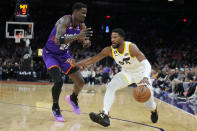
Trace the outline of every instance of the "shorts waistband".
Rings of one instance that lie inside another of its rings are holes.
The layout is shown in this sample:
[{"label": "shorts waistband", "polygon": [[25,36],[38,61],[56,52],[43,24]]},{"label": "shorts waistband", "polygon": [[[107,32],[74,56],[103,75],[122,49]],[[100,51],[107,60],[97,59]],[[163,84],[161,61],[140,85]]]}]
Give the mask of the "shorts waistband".
[{"label": "shorts waistband", "polygon": [[68,53],[64,52],[66,53],[58,53],[58,54],[50,50],[45,46],[44,49],[47,49],[45,50],[56,55],[63,55]]}]

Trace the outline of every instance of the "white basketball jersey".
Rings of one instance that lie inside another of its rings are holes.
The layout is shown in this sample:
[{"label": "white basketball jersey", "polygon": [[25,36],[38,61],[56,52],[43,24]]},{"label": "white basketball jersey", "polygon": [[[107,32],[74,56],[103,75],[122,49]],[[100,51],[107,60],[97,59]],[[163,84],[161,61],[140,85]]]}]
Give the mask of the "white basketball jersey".
[{"label": "white basketball jersey", "polygon": [[135,56],[131,56],[129,50],[129,45],[132,43],[128,41],[125,41],[124,44],[124,49],[123,53],[119,53],[117,49],[114,49],[111,45],[112,51],[112,53],[113,57],[117,64],[121,66],[123,70],[131,72],[136,72],[140,71],[144,69],[144,66],[141,64],[140,63],[136,57]]}]

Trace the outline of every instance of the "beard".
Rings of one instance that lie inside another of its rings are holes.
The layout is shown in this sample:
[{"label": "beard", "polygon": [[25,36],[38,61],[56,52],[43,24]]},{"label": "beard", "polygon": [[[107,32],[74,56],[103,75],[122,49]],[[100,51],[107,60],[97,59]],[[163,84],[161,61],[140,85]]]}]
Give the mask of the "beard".
[{"label": "beard", "polygon": [[80,21],[82,23],[84,23],[85,19],[86,18],[80,18],[79,22]]},{"label": "beard", "polygon": [[81,18],[80,23],[84,23],[85,20],[82,20]]},{"label": "beard", "polygon": [[112,48],[117,49],[119,46],[120,48],[120,43],[117,44]]}]

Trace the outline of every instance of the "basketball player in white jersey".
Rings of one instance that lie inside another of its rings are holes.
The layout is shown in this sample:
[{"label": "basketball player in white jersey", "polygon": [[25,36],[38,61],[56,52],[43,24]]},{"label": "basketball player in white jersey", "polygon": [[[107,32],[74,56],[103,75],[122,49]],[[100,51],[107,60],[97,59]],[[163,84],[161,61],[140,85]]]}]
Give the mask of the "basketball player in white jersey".
[{"label": "basketball player in white jersey", "polygon": [[109,126],[110,124],[109,117],[108,115],[111,107],[114,101],[115,93],[118,89],[124,88],[133,83],[135,83],[139,84],[139,83],[148,85],[149,86],[145,86],[151,90],[151,96],[148,101],[144,103],[147,108],[151,111],[151,119],[153,123],[156,123],[158,119],[158,115],[157,111],[156,104],[154,101],[153,92],[151,83],[150,78],[151,70],[151,66],[149,62],[144,55],[138,48],[136,45],[130,42],[124,40],[125,36],[125,32],[121,28],[117,28],[113,30],[112,29],[111,40],[112,43],[111,47],[107,47],[102,50],[101,52],[94,56],[83,60],[76,63],[75,62],[74,60],[70,59],[67,61],[70,63],[74,66],[80,67],[81,66],[86,66],[97,62],[105,57],[109,56],[113,58],[116,62],[118,64],[122,67],[122,71],[113,76],[112,80],[107,84],[106,89],[107,87],[106,92],[104,98],[104,104],[103,111],[98,114],[92,112],[89,115],[92,121],[98,123],[103,126]]}]

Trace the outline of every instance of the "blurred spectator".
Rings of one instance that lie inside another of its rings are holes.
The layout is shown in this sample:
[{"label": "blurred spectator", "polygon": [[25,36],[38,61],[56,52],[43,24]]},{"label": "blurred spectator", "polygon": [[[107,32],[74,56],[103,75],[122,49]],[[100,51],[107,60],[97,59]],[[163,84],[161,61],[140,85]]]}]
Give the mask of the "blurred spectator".
[{"label": "blurred spectator", "polygon": [[190,81],[188,90],[186,96],[189,97],[190,97],[194,94],[197,87],[197,82],[191,79]]},{"label": "blurred spectator", "polygon": [[85,68],[81,73],[84,79],[86,84],[89,82],[90,78],[90,73],[91,73],[86,66]]},{"label": "blurred spectator", "polygon": [[[180,20],[180,14],[166,13],[153,14],[149,12],[136,12],[131,15],[136,19],[128,19],[131,14],[120,15],[112,17],[111,21],[116,21],[110,23],[111,28],[121,25],[127,31],[126,39],[132,41],[143,51],[153,67],[152,78],[156,81],[152,84],[163,91],[167,90],[175,95],[175,90],[178,94],[185,95],[181,92],[189,91],[190,87],[189,83],[193,77],[194,81],[197,77],[197,49],[195,48],[197,43],[196,38],[196,23],[194,18],[191,18],[186,27]],[[22,72],[22,65],[27,66],[34,72],[34,76],[36,76],[36,80],[48,80],[47,70],[42,60],[36,56],[37,49],[43,47],[47,39],[56,18],[62,15],[63,12],[50,10],[35,10],[31,15],[35,25],[34,40],[24,40],[19,44],[15,44],[12,40],[2,39],[0,47],[0,52],[2,72],[2,80],[13,79],[17,79],[19,72]],[[110,45],[110,36],[101,30],[100,28],[103,23],[99,23],[97,18],[88,20],[85,22],[93,24],[91,26],[94,30],[94,35],[91,39],[92,43],[91,47],[87,49],[82,49],[80,44],[76,43],[76,47],[73,48],[73,58],[80,60],[95,54],[105,47]],[[86,68],[82,73],[85,78],[86,83],[90,82],[96,84],[107,83],[114,75],[120,71],[120,67],[117,66],[112,59],[105,59],[95,64],[94,68],[91,67],[90,71]],[[65,81],[70,83],[69,77],[65,75]],[[124,18],[124,24],[121,23]],[[106,65],[110,65],[107,68]]]},{"label": "blurred spectator", "polygon": [[99,70],[99,68],[96,68],[95,82],[95,84],[101,84],[102,82],[102,70]]},{"label": "blurred spectator", "polygon": [[103,71],[102,78],[102,83],[105,84],[110,80],[110,78],[109,74],[111,69],[109,68],[111,67],[106,66]]},{"label": "blurred spectator", "polygon": [[2,64],[0,62],[0,80],[2,80],[2,72],[3,68],[2,70]]},{"label": "blurred spectator", "polygon": [[91,66],[90,75],[90,85],[94,85],[95,83],[95,79],[96,73],[93,66],[92,68]]}]

